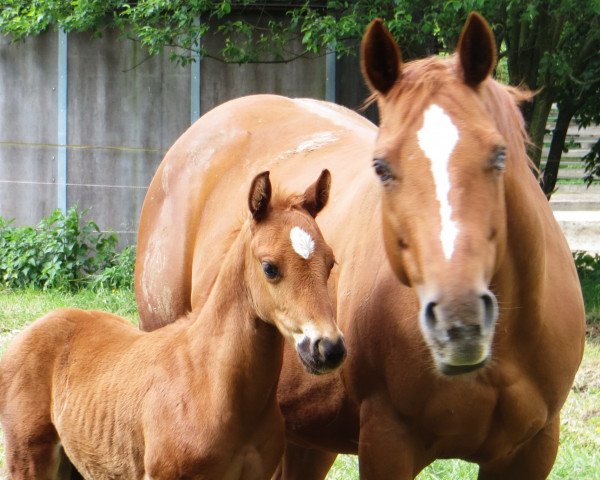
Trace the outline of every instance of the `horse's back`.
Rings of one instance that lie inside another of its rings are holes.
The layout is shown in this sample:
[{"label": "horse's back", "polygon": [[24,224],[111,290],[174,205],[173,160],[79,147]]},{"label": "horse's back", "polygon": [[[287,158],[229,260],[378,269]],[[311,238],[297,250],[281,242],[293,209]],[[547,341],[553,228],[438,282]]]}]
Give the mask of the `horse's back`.
[{"label": "horse's back", "polygon": [[365,185],[365,175],[357,172],[369,169],[369,158],[376,133],[375,126],[356,113],[336,105],[309,99],[292,99],[271,95],[255,95],[230,101],[209,112],[189,128],[167,153],[150,185],[142,210],[140,221],[136,270],[136,291],[143,329],[153,329],[170,322],[203,301],[209,291],[225,251],[228,236],[240,223],[247,205],[247,185],[258,172],[269,170],[279,186],[286,191],[298,191],[313,180],[325,167],[332,172],[332,200],[319,219],[320,225],[328,225],[327,218],[331,211],[348,211],[337,207],[349,191],[355,192],[357,185]]}]

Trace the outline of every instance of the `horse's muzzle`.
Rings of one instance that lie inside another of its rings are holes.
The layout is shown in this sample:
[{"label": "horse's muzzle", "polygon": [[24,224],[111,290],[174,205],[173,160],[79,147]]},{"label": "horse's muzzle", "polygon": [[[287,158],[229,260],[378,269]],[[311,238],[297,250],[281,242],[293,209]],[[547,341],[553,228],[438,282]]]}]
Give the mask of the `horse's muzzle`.
[{"label": "horse's muzzle", "polygon": [[491,346],[498,314],[497,300],[491,292],[487,291],[477,294],[473,293],[451,298],[446,301],[430,301],[425,303],[421,311],[421,326],[439,371],[445,375],[459,375],[475,371],[485,366],[491,355]]},{"label": "horse's muzzle", "polygon": [[341,335],[333,341],[323,337],[313,340],[306,335],[301,342],[296,344],[296,349],[304,366],[309,373],[316,374],[323,374],[334,370],[340,366],[346,357],[346,347],[342,336]]}]

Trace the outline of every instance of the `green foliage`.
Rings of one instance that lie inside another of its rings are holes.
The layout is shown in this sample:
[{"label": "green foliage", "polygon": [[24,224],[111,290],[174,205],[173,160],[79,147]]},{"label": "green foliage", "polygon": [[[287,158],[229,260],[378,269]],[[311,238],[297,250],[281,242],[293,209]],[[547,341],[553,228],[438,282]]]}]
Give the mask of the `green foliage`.
[{"label": "green foliage", "polygon": [[600,180],[600,140],[598,140],[593,146],[589,153],[588,153],[583,157],[583,161],[585,165],[585,173],[584,180],[588,187],[595,181]]},{"label": "green foliage", "polygon": [[103,289],[111,291],[121,289],[133,290],[134,266],[135,264],[136,250],[135,246],[127,246],[120,252],[114,254],[109,265],[102,270],[92,275],[90,279],[90,289],[97,291]]},{"label": "green foliage", "polygon": [[593,254],[583,251],[578,251],[573,254],[583,293],[586,310],[586,317],[588,323],[600,324],[600,254]]},{"label": "green foliage", "polygon": [[588,279],[597,280],[600,284],[600,254],[592,254],[585,251],[577,251],[573,254],[575,263],[580,279]]},{"label": "green foliage", "polygon": [[[294,52],[289,50],[289,45],[297,37],[297,33],[292,31],[285,15],[285,4],[275,10],[268,7],[273,2],[242,0],[141,0],[133,3],[120,0],[74,0],[70,2],[62,2],[54,0],[7,0],[0,11],[0,32],[16,40],[39,34],[51,28],[60,28],[66,31],[87,31],[100,36],[105,28],[114,28],[123,32],[123,36],[142,43],[151,55],[161,53],[165,47],[176,47],[169,52],[172,59],[183,64],[193,61],[193,53],[229,62],[286,62],[307,53],[304,49]],[[207,48],[200,39],[209,35],[222,37],[222,45],[215,50]]]},{"label": "green foliage", "polygon": [[0,282],[4,287],[15,288],[29,287],[46,289],[50,288],[77,289],[91,282],[92,286],[96,288],[132,287],[132,279],[134,254],[132,249],[126,249],[120,253],[116,252],[118,240],[115,233],[103,233],[93,221],[83,221],[84,213],[72,207],[65,215],[58,209],[49,216],[41,220],[37,226],[15,227],[11,222],[0,217]]}]

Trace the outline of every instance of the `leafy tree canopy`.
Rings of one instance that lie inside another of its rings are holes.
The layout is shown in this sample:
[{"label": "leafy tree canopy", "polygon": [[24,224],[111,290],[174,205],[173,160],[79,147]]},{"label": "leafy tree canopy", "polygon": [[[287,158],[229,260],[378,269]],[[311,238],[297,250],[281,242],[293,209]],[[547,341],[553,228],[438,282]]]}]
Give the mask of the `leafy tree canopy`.
[{"label": "leafy tree canopy", "polygon": [[[230,62],[290,61],[301,56],[321,53],[327,49],[335,48],[339,56],[356,53],[358,43],[368,22],[376,17],[384,18],[388,27],[403,47],[403,54],[407,59],[434,53],[453,47],[467,12],[482,9],[485,0],[411,2],[403,0],[335,0],[323,1],[305,0],[293,1],[271,0],[141,0],[134,2],[119,0],[5,0],[0,16],[0,32],[18,40],[58,27],[68,31],[86,31],[101,35],[104,28],[116,28],[125,32],[128,37],[143,43],[152,55],[158,53],[165,47],[181,47],[172,56],[183,64],[191,60],[190,51]],[[205,35],[221,35],[222,41],[218,50],[207,48],[201,40]]]}]

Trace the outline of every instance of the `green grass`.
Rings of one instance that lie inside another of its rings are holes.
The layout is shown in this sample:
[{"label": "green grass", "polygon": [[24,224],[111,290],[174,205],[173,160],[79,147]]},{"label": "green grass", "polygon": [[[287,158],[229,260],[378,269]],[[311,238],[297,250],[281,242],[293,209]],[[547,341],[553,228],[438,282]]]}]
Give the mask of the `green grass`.
[{"label": "green grass", "polygon": [[[584,162],[579,159],[572,159],[570,160],[566,159],[562,159],[560,167],[560,170],[579,169],[581,169],[585,167],[585,166]],[[565,163],[568,161],[570,163]]]},{"label": "green grass", "polygon": [[585,183],[583,179],[583,175],[582,174],[582,178],[558,178],[556,182],[556,185],[585,185]]},{"label": "green grass", "polygon": [[[561,433],[561,443],[557,460],[549,480],[600,480],[600,335],[587,340],[585,356],[572,390],[563,409]],[[91,309],[107,310],[125,317],[135,323],[137,319],[135,301],[132,291],[99,292],[81,291],[77,293],[70,293],[51,291],[43,292],[30,290],[20,291],[0,290],[0,353],[4,349],[9,338],[36,318],[55,308],[69,306]],[[468,480],[477,478],[477,466],[466,462],[457,460],[441,460],[433,463],[418,476],[418,480]],[[357,457],[349,455],[340,455],[328,476],[327,480],[355,480],[359,478]],[[583,285],[587,303],[593,296],[592,316],[587,319],[600,319],[600,285],[596,283],[589,286]],[[0,441],[0,472],[3,468],[4,448]]]}]

